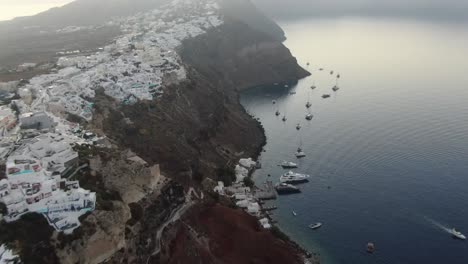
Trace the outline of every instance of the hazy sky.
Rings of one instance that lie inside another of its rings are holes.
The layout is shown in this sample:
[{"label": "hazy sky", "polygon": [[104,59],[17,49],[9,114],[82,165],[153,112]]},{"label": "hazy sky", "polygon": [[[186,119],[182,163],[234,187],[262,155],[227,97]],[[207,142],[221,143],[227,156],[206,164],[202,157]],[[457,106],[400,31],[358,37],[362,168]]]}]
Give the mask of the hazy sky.
[{"label": "hazy sky", "polygon": [[53,7],[60,6],[73,1],[71,0],[0,0],[0,21],[4,20],[8,20],[20,16],[24,16],[33,15],[38,13],[49,9]]},{"label": "hazy sky", "polygon": [[[310,10],[324,9],[335,10],[369,8],[403,8],[401,9],[418,8],[452,8],[456,9],[463,8],[468,8],[468,0],[251,0],[267,13],[279,15],[287,15],[288,13],[303,12]],[[0,20],[7,20],[15,17],[33,15],[49,9],[53,7],[60,6],[73,1],[74,0],[0,0]]]},{"label": "hazy sky", "polygon": [[289,16],[313,14],[321,14],[325,15],[329,13],[340,14],[344,15],[348,14],[365,13],[374,10],[376,14],[384,14],[386,13],[394,15],[406,14],[407,15],[415,14],[419,16],[443,16],[447,17],[454,16],[468,16],[466,12],[468,9],[468,0],[252,0],[259,7],[267,13],[274,16],[285,17]]}]

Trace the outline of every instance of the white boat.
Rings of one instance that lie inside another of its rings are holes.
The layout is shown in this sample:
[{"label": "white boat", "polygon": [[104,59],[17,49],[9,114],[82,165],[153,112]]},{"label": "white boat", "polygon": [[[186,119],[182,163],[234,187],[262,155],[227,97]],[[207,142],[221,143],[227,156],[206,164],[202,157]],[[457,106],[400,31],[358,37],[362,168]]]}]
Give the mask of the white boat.
[{"label": "white boat", "polygon": [[279,165],[285,169],[293,168],[297,168],[299,166],[295,163],[286,161],[284,161]]},{"label": "white boat", "polygon": [[292,211],[292,214],[295,216],[297,216],[297,213],[294,211]]},{"label": "white boat", "polygon": [[316,223],[314,224],[310,224],[309,227],[310,228],[314,230],[315,230],[321,227],[322,225],[322,223]]},{"label": "white boat", "polygon": [[450,232],[455,238],[463,240],[466,240],[466,236],[462,234],[462,233],[458,231],[454,228],[451,230],[450,231]]},{"label": "white boat", "polygon": [[281,174],[280,181],[281,183],[285,183],[294,184],[308,182],[310,177],[310,176],[305,174],[295,173],[291,171],[290,171],[286,173],[282,175]]},{"label": "white boat", "polygon": [[313,119],[313,115],[311,114],[307,114],[305,118],[307,119],[305,120],[309,120],[309,121]]}]

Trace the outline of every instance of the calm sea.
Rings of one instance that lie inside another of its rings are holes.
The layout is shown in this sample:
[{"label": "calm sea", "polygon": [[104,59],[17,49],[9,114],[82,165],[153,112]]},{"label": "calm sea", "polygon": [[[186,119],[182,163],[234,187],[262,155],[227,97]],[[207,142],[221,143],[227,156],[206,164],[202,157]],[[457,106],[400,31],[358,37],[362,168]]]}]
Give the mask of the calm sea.
[{"label": "calm sea", "polygon": [[[259,185],[270,175],[276,181],[284,170],[277,166],[282,160],[298,162],[300,167],[295,171],[312,175],[311,182],[300,186],[303,194],[281,197],[272,203],[280,207],[273,215],[283,230],[306,248],[320,253],[324,264],[342,263],[347,264],[380,263],[403,264],[433,263],[468,264],[468,243],[453,239],[445,229],[455,227],[468,235],[468,26],[449,23],[432,23],[427,21],[388,19],[344,18],[340,19],[313,19],[280,23],[287,33],[286,45],[304,68],[308,69],[313,75],[289,89],[297,93],[291,96],[288,89],[274,85],[251,90],[242,95],[242,102],[248,111],[260,119],[266,130],[268,143],[261,159],[264,168],[255,173],[254,178]],[[304,119],[307,112],[305,105],[309,97],[313,105],[311,109],[314,119],[309,122]],[[307,157],[301,160],[295,158],[294,153],[301,141]],[[375,242],[376,254],[369,255],[364,251],[367,242]],[[336,72],[340,73],[339,91],[335,94],[330,90],[336,82]],[[325,225],[317,231],[310,230],[307,225],[321,221]],[[277,109],[289,119],[284,123],[274,114]],[[331,98],[323,100],[321,94],[332,94]],[[309,88],[314,82],[318,88],[313,91]],[[303,126],[299,132],[295,127],[298,122]],[[274,106],[271,100],[278,100]],[[333,69],[335,76],[329,75]]]}]

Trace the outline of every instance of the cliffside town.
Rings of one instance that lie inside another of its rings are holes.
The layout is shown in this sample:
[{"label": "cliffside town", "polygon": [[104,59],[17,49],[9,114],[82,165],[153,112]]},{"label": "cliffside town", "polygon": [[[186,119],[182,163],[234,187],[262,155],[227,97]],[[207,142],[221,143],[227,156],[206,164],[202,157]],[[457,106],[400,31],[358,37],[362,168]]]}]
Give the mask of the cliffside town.
[{"label": "cliffside town", "polygon": [[[258,157],[265,140],[261,126],[247,114],[238,101],[238,90],[269,83],[291,83],[307,75],[280,41],[284,36],[273,36],[252,27],[224,9],[226,2],[221,0],[173,0],[161,7],[131,16],[114,19],[107,24],[119,27],[122,34],[107,45],[85,54],[79,51],[61,52],[53,68],[28,80],[0,83],[3,105],[0,109],[0,153],[4,174],[0,182],[0,202],[6,206],[1,212],[4,222],[0,224],[2,251],[10,258],[15,254],[25,263],[185,263],[189,258],[192,263],[243,263],[244,258],[233,258],[229,251],[242,255],[242,248],[224,246],[218,250],[228,226],[238,224],[243,226],[233,239],[238,243],[249,243],[252,236],[265,245],[261,250],[248,252],[261,263],[303,263],[300,250],[269,233],[270,223],[263,218],[259,222],[249,214],[259,216],[259,204],[249,203],[244,211],[228,208],[235,202],[220,198],[213,190],[217,182],[235,174],[235,165],[244,157]],[[20,229],[28,230],[30,222],[46,230],[29,241],[27,236],[19,236],[8,230]],[[189,243],[179,236],[186,232],[196,240],[185,253],[179,246]],[[237,166],[238,182],[247,176],[246,167],[252,168],[254,162],[243,166]],[[198,225],[210,223],[220,217],[224,225],[213,225],[208,231]],[[266,256],[276,249],[275,260]],[[227,189],[219,185],[218,192],[224,194]],[[34,213],[41,215],[46,220],[36,219]],[[67,33],[74,33],[73,28],[66,27]],[[36,249],[31,243],[42,245]],[[221,216],[233,215],[232,219]]]}]

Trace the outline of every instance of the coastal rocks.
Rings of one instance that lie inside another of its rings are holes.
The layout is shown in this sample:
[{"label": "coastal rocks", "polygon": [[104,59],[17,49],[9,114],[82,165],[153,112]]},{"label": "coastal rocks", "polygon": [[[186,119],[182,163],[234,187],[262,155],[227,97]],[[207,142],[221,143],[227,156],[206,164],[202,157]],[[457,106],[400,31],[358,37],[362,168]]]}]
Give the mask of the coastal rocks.
[{"label": "coastal rocks", "polygon": [[266,34],[245,27],[245,24],[236,20],[232,20],[224,23],[216,30],[212,30],[205,34],[184,42],[183,48],[180,53],[183,60],[196,68],[199,72],[213,76],[226,80],[237,90],[242,90],[261,85],[276,83],[283,83],[294,82],[311,74],[299,66],[296,59],[292,55],[288,49],[279,41]]}]

